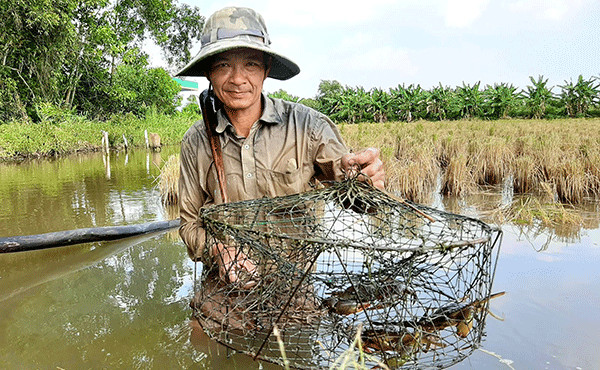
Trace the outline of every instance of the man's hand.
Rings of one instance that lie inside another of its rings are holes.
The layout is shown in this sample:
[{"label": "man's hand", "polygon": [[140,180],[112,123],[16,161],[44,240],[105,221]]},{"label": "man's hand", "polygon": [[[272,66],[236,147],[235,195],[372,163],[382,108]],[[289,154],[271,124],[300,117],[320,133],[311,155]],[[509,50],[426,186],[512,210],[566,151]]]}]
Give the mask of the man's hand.
[{"label": "man's hand", "polygon": [[231,246],[225,247],[222,243],[218,243],[211,248],[210,255],[217,263],[219,267],[219,275],[222,280],[229,283],[237,283],[242,284],[240,288],[247,289],[252,288],[257,282],[254,278],[256,271],[256,266],[254,262],[249,259],[246,255],[235,247]]},{"label": "man's hand", "polygon": [[375,187],[384,190],[385,188],[385,171],[383,165],[383,163],[379,157],[380,153],[379,149],[375,148],[368,148],[357,153],[348,153],[342,157],[341,162],[342,167],[347,173],[352,170],[354,166],[358,166],[360,168],[360,172],[369,177]]}]

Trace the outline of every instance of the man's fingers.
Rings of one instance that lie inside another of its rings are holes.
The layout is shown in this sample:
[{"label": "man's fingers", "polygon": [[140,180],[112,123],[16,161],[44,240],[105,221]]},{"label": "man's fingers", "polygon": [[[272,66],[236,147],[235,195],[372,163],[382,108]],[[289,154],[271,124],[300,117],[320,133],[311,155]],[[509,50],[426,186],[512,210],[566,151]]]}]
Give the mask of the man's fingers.
[{"label": "man's fingers", "polygon": [[348,173],[353,170],[353,166],[358,166],[360,172],[367,176],[371,181],[374,186],[380,189],[384,189],[385,173],[383,163],[379,157],[381,152],[376,148],[368,148],[357,153],[350,153],[343,156],[341,161],[343,169]]},{"label": "man's fingers", "polygon": [[227,276],[228,278],[228,282],[232,284],[237,282],[238,278],[237,272],[235,268],[233,268],[233,265],[229,268]]},{"label": "man's fingers", "polygon": [[373,186],[381,190],[385,190],[385,181],[383,180],[376,180],[378,181],[373,181]]},{"label": "man's fingers", "polygon": [[228,279],[228,283],[235,284],[239,284],[239,287],[243,289],[249,289],[257,285],[258,281],[258,275],[256,271],[255,265],[248,260],[244,262],[240,262],[232,263],[227,275]]},{"label": "man's fingers", "polygon": [[219,265],[219,274],[222,280],[231,284],[240,284],[241,289],[247,289],[251,288],[257,284],[257,272],[255,263],[251,260],[242,252],[238,249],[234,247],[223,247],[221,244],[221,249],[219,254],[216,258]]},{"label": "man's fingers", "polygon": [[356,163],[362,166],[367,165],[379,158],[380,151],[376,148],[368,148],[360,152],[356,153],[354,159]]},{"label": "man's fingers", "polygon": [[384,189],[385,171],[384,172],[383,162],[378,158],[362,170],[363,173],[368,176],[375,187],[382,189]]},{"label": "man's fingers", "polygon": [[258,276],[255,271],[248,271],[248,270],[244,268],[239,271],[239,281],[238,281],[240,284],[242,289],[249,289],[257,285],[258,283]]},{"label": "man's fingers", "polygon": [[361,167],[361,168],[377,159],[379,156],[379,149],[375,148],[368,148],[356,153],[348,153],[342,157],[342,166],[346,169],[350,169],[348,168],[357,165]]}]

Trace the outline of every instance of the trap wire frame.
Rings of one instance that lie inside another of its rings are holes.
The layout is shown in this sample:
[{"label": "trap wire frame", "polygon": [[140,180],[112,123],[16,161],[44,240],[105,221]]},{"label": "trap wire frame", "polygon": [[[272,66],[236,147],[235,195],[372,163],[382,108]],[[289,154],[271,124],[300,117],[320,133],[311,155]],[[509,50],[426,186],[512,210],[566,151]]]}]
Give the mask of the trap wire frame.
[{"label": "trap wire frame", "polygon": [[485,321],[502,234],[501,230],[474,218],[445,212],[406,201],[353,178],[301,194],[216,205],[203,209],[201,216],[206,232],[206,250],[215,244],[231,247],[239,264],[250,263],[254,268],[237,272],[235,283],[225,283],[219,276],[218,263],[205,264],[193,303],[194,315],[209,337],[235,350],[266,361],[302,369],[329,368],[343,357],[353,356],[367,367],[386,365],[392,368],[444,368],[463,360],[478,347],[484,334]]}]

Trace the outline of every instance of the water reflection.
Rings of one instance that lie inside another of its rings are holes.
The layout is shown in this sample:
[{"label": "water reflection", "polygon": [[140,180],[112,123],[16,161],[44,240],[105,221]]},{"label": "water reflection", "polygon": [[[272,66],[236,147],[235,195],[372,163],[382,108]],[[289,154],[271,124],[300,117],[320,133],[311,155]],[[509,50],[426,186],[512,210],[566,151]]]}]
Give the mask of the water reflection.
[{"label": "water reflection", "polygon": [[[489,189],[462,198],[452,197],[440,198],[437,208],[452,212],[479,218],[490,224],[505,225],[509,224],[516,229],[521,237],[531,240],[539,251],[547,249],[551,242],[573,243],[579,243],[585,230],[594,230],[600,228],[600,204],[598,200],[591,199],[576,206],[562,205],[548,200],[546,195],[521,195],[515,196],[512,192],[491,186]],[[526,216],[531,217],[532,222],[527,222],[514,214],[521,210],[529,212]]]},{"label": "water reflection", "polygon": [[[12,255],[28,268],[34,262],[51,258],[50,271],[32,280],[27,288],[12,293],[9,286],[0,287],[0,314],[3,319],[0,323],[0,361],[4,368],[46,368],[50,367],[71,368],[91,367],[126,368],[170,367],[187,368],[195,366],[213,368],[217,365],[229,368],[238,363],[241,368],[257,368],[262,365],[240,354],[231,358],[232,353],[206,339],[201,332],[194,332],[190,316],[189,302],[193,291],[193,264],[188,260],[183,243],[173,241],[164,233],[120,241],[68,247],[55,250],[57,261],[53,261],[48,251],[28,252]],[[8,276],[4,270],[1,281]],[[61,270],[58,265],[69,267]],[[41,262],[38,271],[43,270]]]},{"label": "water reflection", "polygon": [[[47,368],[114,367],[118,368],[177,367],[187,368],[197,366],[212,368],[216,365],[228,368],[242,361],[241,368],[256,368],[261,365],[225,351],[201,336],[192,336],[189,303],[193,285],[193,266],[175,230],[174,230],[156,235],[148,235],[116,242],[95,243],[28,252],[0,255],[0,362],[3,368]],[[40,160],[15,164],[0,165],[0,236],[24,235],[85,227],[115,225],[177,218],[177,208],[163,208],[155,185],[161,164],[179,148],[165,149],[160,153],[113,153],[107,158],[101,154],[76,156],[47,161]],[[106,166],[110,166],[110,175],[108,179]]]},{"label": "water reflection", "polygon": [[[119,225],[135,222],[159,220],[166,218],[155,184],[155,178],[159,175],[161,163],[179,148],[166,148],[160,153],[149,153],[145,151],[124,153],[111,153],[109,158],[100,153],[47,160],[35,160],[17,164],[4,164],[0,167],[0,236],[26,235],[88,227]],[[147,156],[152,156],[152,165],[146,170],[144,164]]]},{"label": "water reflection", "polygon": [[109,180],[111,179],[111,170],[110,157],[109,153],[106,153],[102,155],[103,161],[105,167],[106,179]]},{"label": "water reflection", "polygon": [[[0,326],[0,362],[11,368],[36,368],[43,364],[67,368],[80,367],[85,364],[101,367],[135,368],[168,363],[165,359],[171,360],[181,357],[183,365],[191,365],[190,347],[186,346],[190,331],[187,321],[188,294],[191,290],[191,267],[186,260],[183,246],[174,250],[172,242],[157,236],[148,236],[120,242],[99,244],[91,251],[91,245],[62,248],[67,252],[61,263],[70,267],[61,271],[57,264],[26,289],[11,295],[4,286],[1,292],[5,299],[0,308],[3,320]],[[33,256],[37,251],[20,254],[24,260],[40,260]],[[69,253],[69,249],[87,250],[87,253]]]}]

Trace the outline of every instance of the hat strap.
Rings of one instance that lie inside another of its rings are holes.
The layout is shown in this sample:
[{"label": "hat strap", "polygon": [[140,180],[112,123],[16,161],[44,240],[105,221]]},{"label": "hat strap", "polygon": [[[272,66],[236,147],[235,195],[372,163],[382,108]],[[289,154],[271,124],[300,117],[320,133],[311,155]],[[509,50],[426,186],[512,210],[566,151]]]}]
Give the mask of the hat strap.
[{"label": "hat strap", "polygon": [[220,40],[232,38],[239,36],[245,35],[250,36],[261,38],[264,44],[269,45],[270,41],[268,36],[269,35],[260,30],[250,29],[243,30],[237,29],[218,28],[217,30],[212,32],[208,34],[203,35],[201,41],[202,47],[206,44],[214,42]]}]

